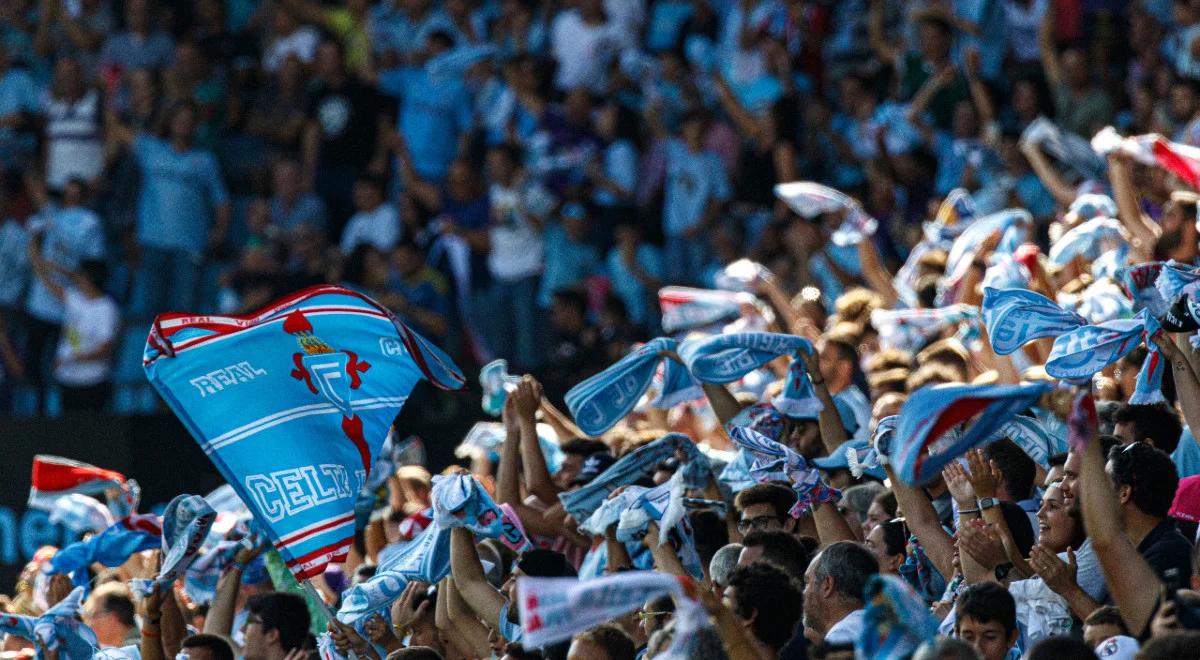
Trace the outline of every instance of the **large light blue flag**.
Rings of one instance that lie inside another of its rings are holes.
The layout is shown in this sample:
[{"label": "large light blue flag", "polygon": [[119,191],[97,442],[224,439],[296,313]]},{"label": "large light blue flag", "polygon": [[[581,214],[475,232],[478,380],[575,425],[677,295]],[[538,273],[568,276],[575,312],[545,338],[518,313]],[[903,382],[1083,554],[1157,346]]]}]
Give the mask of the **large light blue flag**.
[{"label": "large light blue flag", "polygon": [[800,354],[811,355],[814,349],[808,340],[799,336],[762,332],[741,333],[717,335],[702,339],[686,341],[680,348],[679,354],[695,379],[703,383],[724,384],[738,379],[780,356],[789,356],[791,360],[783,391],[771,402],[779,412],[791,417],[819,413],[823,406],[816,395]]},{"label": "large light blue flag", "polygon": [[1042,338],[1054,337],[1084,325],[1086,321],[1079,315],[1064,309],[1045,296],[1025,289],[1008,289],[1000,290],[988,287],[984,289],[984,296],[982,306],[983,318],[993,350],[999,355],[1009,355],[1030,341]]},{"label": "large light blue flag", "polygon": [[[1041,396],[1052,389],[1052,384],[1043,382],[1012,385],[980,385],[950,384],[927,386],[919,389],[910,396],[901,409],[890,460],[898,478],[910,485],[921,485],[935,478],[946,465],[970,449],[998,439],[996,432],[1016,415],[1035,405]],[[960,433],[953,431],[965,424]]]},{"label": "large light blue flag", "polygon": [[342,561],[348,553],[354,533],[354,505],[392,423],[413,387],[423,378],[443,389],[459,389],[465,381],[449,357],[407,327],[385,308],[361,294],[336,286],[318,286],[293,294],[243,318],[168,314],[155,319],[145,350],[144,369],[152,383],[254,515],[298,580],[322,573],[329,561]]},{"label": "large light blue flag", "polygon": [[576,422],[584,432],[592,436],[599,436],[610,429],[631,412],[651,385],[660,366],[664,369],[662,392],[655,403],[661,407],[669,407],[680,401],[698,397],[702,394],[685,367],[674,360],[660,356],[665,352],[677,350],[674,339],[659,337],[640,346],[609,367],[572,387],[565,396],[565,402]]}]

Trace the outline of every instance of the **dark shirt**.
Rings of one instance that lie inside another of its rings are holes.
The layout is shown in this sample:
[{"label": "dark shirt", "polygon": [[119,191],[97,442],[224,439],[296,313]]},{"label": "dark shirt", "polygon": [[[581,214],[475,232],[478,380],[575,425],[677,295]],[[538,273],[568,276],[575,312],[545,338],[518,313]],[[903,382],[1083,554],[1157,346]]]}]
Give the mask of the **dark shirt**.
[{"label": "dark shirt", "polygon": [[1193,548],[1186,538],[1176,529],[1173,520],[1166,518],[1150,531],[1138,546],[1138,551],[1151,566],[1159,577],[1165,580],[1164,576],[1167,570],[1178,569],[1178,578],[1185,586],[1192,573],[1191,553]]},{"label": "dark shirt", "polygon": [[325,167],[359,169],[365,168],[374,153],[381,105],[376,91],[350,78],[344,82],[336,87],[322,82],[315,90],[307,112],[309,119],[316,122],[320,131],[320,164]]}]

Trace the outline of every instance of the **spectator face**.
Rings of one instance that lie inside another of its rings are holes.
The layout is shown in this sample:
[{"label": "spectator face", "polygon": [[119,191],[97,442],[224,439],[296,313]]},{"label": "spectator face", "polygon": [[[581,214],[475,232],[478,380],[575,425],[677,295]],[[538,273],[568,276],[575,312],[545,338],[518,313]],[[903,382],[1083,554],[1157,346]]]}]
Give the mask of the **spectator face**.
[{"label": "spectator face", "polygon": [[172,140],[178,140],[190,142],[195,132],[196,119],[194,110],[189,107],[184,107],[177,110],[171,118],[169,128],[169,133]]},{"label": "spectator face", "polygon": [[329,41],[324,41],[318,47],[315,59],[315,71],[318,77],[326,80],[336,78],[340,76],[343,70],[342,58],[337,46],[333,43]]},{"label": "spectator face", "polygon": [[918,32],[918,46],[922,56],[928,60],[941,61],[949,54],[950,36],[944,26],[932,21],[921,22]]},{"label": "spectator face", "polygon": [[609,657],[605,649],[601,646],[592,642],[584,640],[574,640],[571,644],[567,656],[567,660],[609,660]]},{"label": "spectator face", "polygon": [[583,89],[574,89],[568,92],[564,100],[564,109],[566,117],[570,122],[578,125],[582,125],[590,123],[592,106],[590,96],[587,90]]},{"label": "spectator face", "polygon": [[983,623],[968,617],[958,619],[957,629],[958,637],[974,647],[983,660],[1004,660],[1015,639],[1016,630],[1012,637],[1006,634],[1003,624],[997,621]]},{"label": "spectator face", "polygon": [[1078,486],[1078,481],[1081,469],[1082,459],[1080,455],[1073,451],[1068,453],[1067,459],[1063,466],[1063,477],[1060,483],[1060,488],[1065,497],[1070,501],[1079,497]]},{"label": "spectator face", "polygon": [[864,538],[872,532],[876,527],[891,518],[878,502],[873,501],[868,509],[866,520],[863,521],[862,528]]},{"label": "spectator face", "polygon": [[246,660],[258,660],[269,657],[271,648],[278,645],[278,630],[264,631],[262,619],[259,614],[252,614],[247,617],[242,629],[245,640],[243,655]]},{"label": "spectator face", "polygon": [[[741,513],[738,525],[739,531],[744,535],[754,531],[778,530],[783,528],[783,520],[778,516],[774,506],[768,503],[748,505]],[[761,548],[757,549],[761,556]],[[742,551],[744,557],[746,549]]]},{"label": "spectator face", "polygon": [[1075,521],[1069,514],[1069,504],[1058,486],[1052,486],[1044,495],[1041,506],[1037,514],[1039,530],[1039,543],[1054,552],[1063,552],[1069,547],[1075,536]]},{"label": "spectator face", "polygon": [[127,79],[131,105],[137,108],[145,108],[152,107],[157,101],[157,90],[152,72],[146,69],[138,69],[131,73]]},{"label": "spectator face", "polygon": [[704,127],[704,122],[698,119],[693,118],[684,123],[681,128],[681,135],[686,144],[699,146],[703,143]]},{"label": "spectator face", "polygon": [[1101,624],[1097,625],[1088,625],[1084,626],[1083,635],[1083,641],[1090,647],[1095,648],[1105,640],[1111,637],[1125,634],[1119,627],[1113,624]]},{"label": "spectator face", "polygon": [[1079,88],[1087,86],[1089,78],[1087,61],[1083,52],[1077,49],[1072,48],[1065,51],[1062,56],[1061,63],[1064,78],[1068,85],[1072,87]]},{"label": "spectator face", "polygon": [[76,179],[70,179],[63,190],[63,202],[64,206],[71,207],[82,205],[86,192],[82,183]]},{"label": "spectator face", "polygon": [[563,227],[572,242],[580,243],[584,242],[586,238],[588,222],[586,216],[581,217],[563,217]]},{"label": "spectator face", "polygon": [[561,488],[567,488],[575,479],[578,475],[583,465],[585,457],[577,454],[564,454],[559,471],[552,477],[556,485]]},{"label": "spectator face", "polygon": [[361,212],[366,212],[375,210],[382,202],[382,193],[374,183],[364,181],[360,181],[355,184],[353,192],[354,203],[357,210]]},{"label": "spectator face", "polygon": [[895,574],[904,560],[904,554],[888,555],[883,526],[876,526],[865,538],[864,544],[875,556],[879,564],[882,573]]}]

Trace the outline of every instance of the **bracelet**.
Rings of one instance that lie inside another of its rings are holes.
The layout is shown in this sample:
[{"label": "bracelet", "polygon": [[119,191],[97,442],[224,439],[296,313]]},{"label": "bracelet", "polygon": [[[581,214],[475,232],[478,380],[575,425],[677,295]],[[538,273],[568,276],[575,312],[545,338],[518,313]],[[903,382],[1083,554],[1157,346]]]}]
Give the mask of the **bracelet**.
[{"label": "bracelet", "polygon": [[161,638],[161,632],[151,631],[147,630],[143,628],[141,632],[142,636],[153,638]]},{"label": "bracelet", "polygon": [[959,509],[959,514],[980,513],[981,510],[978,508],[974,508],[970,509]]}]

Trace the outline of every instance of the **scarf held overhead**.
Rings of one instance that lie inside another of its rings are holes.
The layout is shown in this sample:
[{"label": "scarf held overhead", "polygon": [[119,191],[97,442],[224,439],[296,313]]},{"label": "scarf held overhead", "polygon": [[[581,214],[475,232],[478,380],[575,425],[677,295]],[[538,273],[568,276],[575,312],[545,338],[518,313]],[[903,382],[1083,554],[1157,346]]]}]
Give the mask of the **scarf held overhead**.
[{"label": "scarf held overhead", "polygon": [[340,287],[318,286],[293,294],[245,317],[226,317],[167,314],[156,318],[146,345],[144,364],[147,377],[249,508],[298,580],[320,574],[330,561],[343,561],[349,551],[354,531],[354,504],[392,423],[414,385],[423,378],[444,389],[459,389],[465,381],[449,357],[404,325],[385,308],[365,296]]}]

